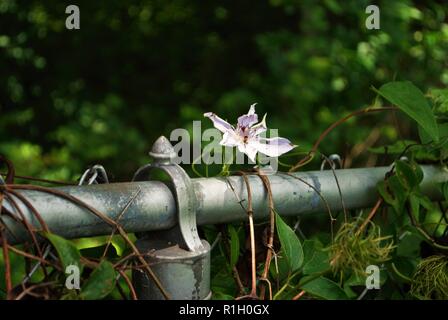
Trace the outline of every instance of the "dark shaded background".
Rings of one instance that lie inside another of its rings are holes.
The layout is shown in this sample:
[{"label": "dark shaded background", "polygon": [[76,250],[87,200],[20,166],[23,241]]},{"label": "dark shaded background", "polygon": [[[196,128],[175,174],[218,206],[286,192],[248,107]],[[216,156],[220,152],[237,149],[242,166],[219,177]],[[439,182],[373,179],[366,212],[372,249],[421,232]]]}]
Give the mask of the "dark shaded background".
[{"label": "dark shaded background", "polygon": [[[179,127],[190,128],[193,120],[201,120],[203,112],[212,111],[231,121],[247,110],[251,103],[258,102],[258,113],[268,113],[268,124],[300,146],[300,150],[308,150],[312,143],[327,126],[348,112],[374,103],[376,97],[371,88],[393,80],[411,80],[424,91],[440,88],[429,93],[447,95],[448,69],[446,54],[448,46],[447,1],[376,1],[381,11],[381,30],[365,29],[366,6],[372,3],[364,0],[242,1],[62,1],[0,0],[0,151],[15,162],[17,173],[64,180],[76,179],[89,164],[102,163],[116,180],[129,180],[136,168],[149,159],[146,154],[157,137]],[[322,145],[322,152],[356,156],[356,143],[371,141],[375,145],[385,144],[404,134],[413,136],[413,128],[404,118],[384,114],[353,120],[333,132]],[[68,4],[79,5],[81,13],[81,30],[65,30],[65,9]],[[376,165],[376,157],[360,156],[352,165]],[[203,126],[210,126],[209,121],[203,121]]]}]

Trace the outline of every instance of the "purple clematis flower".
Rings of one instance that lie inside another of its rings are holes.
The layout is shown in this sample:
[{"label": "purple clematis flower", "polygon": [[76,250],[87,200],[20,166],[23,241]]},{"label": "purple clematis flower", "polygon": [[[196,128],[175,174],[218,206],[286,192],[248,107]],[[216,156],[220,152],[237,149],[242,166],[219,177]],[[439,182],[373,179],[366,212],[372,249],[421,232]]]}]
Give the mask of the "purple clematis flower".
[{"label": "purple clematis flower", "polygon": [[239,117],[236,128],[212,112],[205,113],[204,116],[212,120],[215,128],[223,132],[223,138],[219,143],[224,146],[237,147],[239,151],[246,154],[251,161],[255,162],[256,153],[259,152],[271,157],[277,157],[291,150],[296,147],[288,139],[279,137],[271,138],[263,138],[259,136],[263,132],[267,131],[266,120],[266,113],[261,122],[258,123],[258,116],[255,112],[256,103],[251,105],[248,113]]}]

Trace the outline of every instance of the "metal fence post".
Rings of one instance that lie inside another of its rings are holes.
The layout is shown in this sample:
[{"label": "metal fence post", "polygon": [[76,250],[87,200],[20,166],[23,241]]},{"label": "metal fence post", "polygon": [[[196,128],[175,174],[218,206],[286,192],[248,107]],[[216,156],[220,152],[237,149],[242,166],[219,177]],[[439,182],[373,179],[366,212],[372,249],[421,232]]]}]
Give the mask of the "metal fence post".
[{"label": "metal fence post", "polygon": [[[144,166],[138,170],[134,176],[134,181],[144,181],[149,179],[151,171],[158,169],[168,175],[171,181],[170,187],[176,200],[177,211],[176,224],[172,229],[140,234],[137,246],[156,275],[169,295],[171,299],[188,300],[210,299],[211,295],[210,286],[210,245],[204,240],[200,239],[197,231],[196,218],[197,200],[189,175],[179,166],[171,161],[175,154],[174,150],[168,139],[162,136],[153,145],[150,154],[154,161],[150,164]],[[146,273],[136,270],[133,274],[133,283],[139,299],[161,300],[163,297],[160,291]]]}]

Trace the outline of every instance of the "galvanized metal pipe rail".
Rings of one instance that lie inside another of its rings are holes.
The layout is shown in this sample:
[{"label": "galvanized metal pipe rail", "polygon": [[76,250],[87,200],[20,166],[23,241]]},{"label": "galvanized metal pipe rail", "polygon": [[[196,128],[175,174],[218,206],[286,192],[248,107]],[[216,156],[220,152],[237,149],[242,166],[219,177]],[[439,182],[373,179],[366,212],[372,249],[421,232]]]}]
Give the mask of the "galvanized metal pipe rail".
[{"label": "galvanized metal pipe rail", "polygon": [[[166,184],[156,181],[117,183],[85,186],[61,187],[56,188],[79,199],[102,212],[112,219],[116,219],[129,200],[140,190],[138,195],[122,217],[119,222],[127,232],[143,232],[170,229],[177,224],[176,202],[171,190]],[[331,170],[293,173],[292,176],[282,173],[269,176],[276,209],[281,215],[290,216],[320,212],[326,212],[326,207],[316,190],[325,198],[332,211],[341,210],[342,204],[334,175]],[[246,199],[247,191],[242,177],[238,176],[192,179],[192,184],[197,200],[196,220],[199,225],[224,223],[247,219],[246,212],[240,207],[240,201]],[[19,191],[25,196],[41,215],[51,231],[67,238],[75,238],[109,234],[112,230],[110,226],[84,208],[57,196],[37,191]],[[346,209],[352,209],[373,206],[378,196],[375,185],[383,178],[390,167],[378,167],[374,168],[335,170]],[[448,181],[448,170],[435,166],[422,166],[424,177],[421,186],[422,191],[433,199],[437,199],[441,197],[436,184]],[[252,194],[255,219],[261,220],[268,216],[267,194],[260,178],[252,174],[249,178]],[[23,226],[3,214],[2,219],[9,229],[8,238],[11,243],[19,243],[27,240],[27,233]],[[16,199],[27,220],[36,228],[40,227],[37,220],[26,206]],[[17,212],[8,200],[4,199],[3,204],[10,212]]]}]

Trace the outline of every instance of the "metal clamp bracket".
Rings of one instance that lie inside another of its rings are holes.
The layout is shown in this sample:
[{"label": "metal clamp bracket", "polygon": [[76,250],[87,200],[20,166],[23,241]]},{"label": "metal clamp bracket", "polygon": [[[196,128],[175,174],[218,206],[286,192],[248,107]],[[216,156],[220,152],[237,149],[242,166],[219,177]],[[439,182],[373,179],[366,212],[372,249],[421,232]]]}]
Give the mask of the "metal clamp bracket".
[{"label": "metal clamp bracket", "polygon": [[[197,201],[191,180],[187,174],[179,165],[175,164],[172,160],[176,154],[173,147],[166,137],[161,136],[154,144],[149,155],[154,159],[153,163],[144,166],[138,170],[134,176],[133,180],[144,181],[149,179],[151,171],[158,169],[167,174],[172,183],[167,185],[174,195],[177,207],[177,217],[178,223],[172,229],[146,233],[138,240],[137,245],[142,252],[148,253],[147,260],[167,291],[173,299],[184,299],[188,300],[207,299],[211,298],[210,283],[210,245],[204,240],[200,240],[197,229],[196,218]],[[140,299],[159,299],[163,298],[158,290],[144,273],[134,271],[133,278],[137,294]]]},{"label": "metal clamp bracket", "polygon": [[188,175],[179,165],[172,162],[176,154],[172,145],[166,137],[160,136],[154,144],[149,155],[154,159],[153,163],[148,164],[138,169],[134,176],[133,180],[138,181],[147,180],[151,170],[155,169],[159,169],[165,172],[170,178],[173,184],[173,190],[176,200],[178,216],[178,225],[180,232],[179,246],[191,251],[200,251],[204,248],[197,231],[196,216],[197,201],[191,181]]}]

